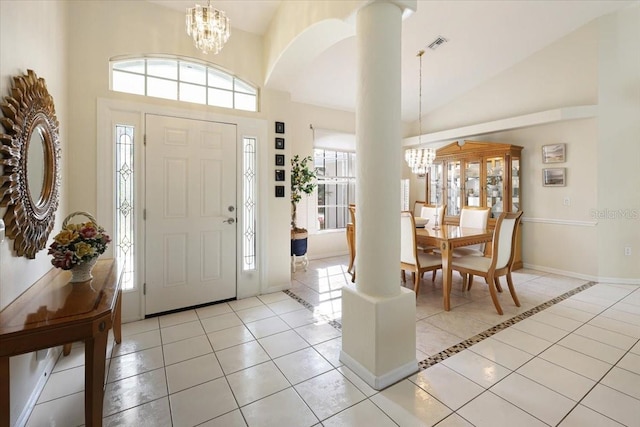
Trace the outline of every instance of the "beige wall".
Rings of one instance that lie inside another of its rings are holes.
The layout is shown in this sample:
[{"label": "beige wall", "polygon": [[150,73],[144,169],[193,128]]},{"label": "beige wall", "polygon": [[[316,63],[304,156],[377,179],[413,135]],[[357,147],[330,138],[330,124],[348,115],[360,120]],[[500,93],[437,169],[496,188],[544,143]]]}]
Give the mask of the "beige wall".
[{"label": "beige wall", "polygon": [[[580,105],[599,104],[598,118],[563,122],[467,138],[524,145],[522,190],[525,219],[523,227],[523,260],[526,265],[551,271],[625,283],[636,283],[640,277],[640,174],[637,169],[640,162],[640,55],[640,7],[635,6],[591,22],[547,47],[445,106],[429,114],[423,119],[428,133],[558,108]],[[567,162],[556,166],[567,168],[567,187],[543,187],[541,183],[541,146],[549,143],[567,143]],[[419,190],[412,197],[424,197],[423,181],[417,181]],[[632,247],[632,256],[623,256],[624,246]],[[571,206],[563,205],[564,197],[570,197]],[[527,222],[527,218],[543,221]]]},{"label": "beige wall", "polygon": [[[597,240],[597,227],[590,215],[590,210],[597,202],[597,119],[585,119],[573,121],[561,122],[483,136],[475,139],[510,143],[524,147],[522,160],[520,181],[522,197],[522,208],[525,213],[525,219],[522,227],[523,233],[523,260],[526,265],[551,271],[564,272],[585,277],[598,277],[596,244]],[[566,143],[567,161],[561,164],[543,164],[541,150],[543,145],[558,142]],[[542,169],[547,167],[563,167],[567,169],[566,187],[543,187],[542,182]],[[564,202],[565,198],[569,199],[570,205],[566,206]]]},{"label": "beige wall", "polygon": [[[13,76],[26,73],[27,69],[33,69],[39,77],[45,78],[48,90],[54,99],[57,117],[60,123],[60,138],[62,149],[62,183],[59,208],[56,217],[55,229],[60,227],[66,211],[67,187],[68,146],[67,142],[68,128],[67,63],[66,34],[66,6],[59,2],[25,1],[10,1],[2,0],[0,4],[0,94],[3,98],[9,94]],[[0,245],[0,311],[51,268],[50,259],[45,250],[39,252],[34,260],[16,257],[13,248],[13,240],[5,239]],[[43,379],[46,371],[50,372],[54,356],[58,356],[58,351],[49,351],[49,357],[43,360],[36,360],[35,353],[10,358],[11,378],[11,425],[15,425],[33,391]],[[0,208],[0,215],[4,216],[6,208]]]}]

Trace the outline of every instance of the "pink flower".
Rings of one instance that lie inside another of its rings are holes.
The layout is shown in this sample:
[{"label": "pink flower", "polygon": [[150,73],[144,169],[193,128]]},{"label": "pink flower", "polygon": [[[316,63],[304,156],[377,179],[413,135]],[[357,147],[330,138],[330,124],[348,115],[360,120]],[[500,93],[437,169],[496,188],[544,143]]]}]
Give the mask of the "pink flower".
[{"label": "pink flower", "polygon": [[73,262],[74,254],[72,251],[67,251],[63,253],[58,252],[54,254],[54,258],[52,259],[52,263],[55,267],[60,268],[64,270],[68,270],[73,266]]},{"label": "pink flower", "polygon": [[79,232],[80,236],[85,239],[90,239],[95,237],[98,233],[95,227],[91,226],[85,226],[87,227],[83,227]]}]

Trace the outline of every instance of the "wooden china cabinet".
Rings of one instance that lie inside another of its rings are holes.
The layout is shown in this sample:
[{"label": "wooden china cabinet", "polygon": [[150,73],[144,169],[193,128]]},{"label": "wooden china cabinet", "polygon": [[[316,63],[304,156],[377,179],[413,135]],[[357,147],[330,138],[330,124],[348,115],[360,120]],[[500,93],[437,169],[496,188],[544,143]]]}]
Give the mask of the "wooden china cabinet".
[{"label": "wooden china cabinet", "polygon": [[[511,212],[522,210],[520,181],[521,171],[521,152],[524,147],[507,144],[479,141],[458,141],[437,150],[435,159],[426,180],[426,199],[428,203],[442,205],[443,201],[448,206],[445,215],[445,224],[458,224],[461,210],[464,206],[487,207],[491,209],[489,227],[494,228],[497,217],[504,211]],[[521,249],[521,230],[518,230],[514,268],[522,268]]]}]

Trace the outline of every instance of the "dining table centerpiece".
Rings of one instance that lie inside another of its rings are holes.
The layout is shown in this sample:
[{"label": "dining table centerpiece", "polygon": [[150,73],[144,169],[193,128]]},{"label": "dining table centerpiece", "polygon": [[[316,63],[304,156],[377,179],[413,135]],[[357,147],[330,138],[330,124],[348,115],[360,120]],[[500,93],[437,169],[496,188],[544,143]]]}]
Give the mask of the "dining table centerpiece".
[{"label": "dining table centerpiece", "polygon": [[[96,220],[90,213],[79,211],[68,215],[63,222],[61,231],[55,236],[49,248],[48,254],[53,256],[51,262],[54,267],[71,271],[72,275],[70,282],[74,283],[90,281],[93,277],[91,272],[99,256],[106,251],[108,245],[111,241],[110,236],[105,232],[104,228],[98,225]],[[89,221],[76,224],[68,223],[75,216],[85,216]]]}]

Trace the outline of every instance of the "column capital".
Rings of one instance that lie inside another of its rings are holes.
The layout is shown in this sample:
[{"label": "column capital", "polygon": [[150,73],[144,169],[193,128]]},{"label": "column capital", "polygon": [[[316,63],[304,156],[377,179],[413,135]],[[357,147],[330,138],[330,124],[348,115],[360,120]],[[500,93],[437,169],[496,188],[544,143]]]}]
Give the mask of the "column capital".
[{"label": "column capital", "polygon": [[371,4],[376,3],[389,3],[397,5],[401,9],[402,13],[402,18],[403,20],[407,18],[414,12],[417,10],[417,0],[369,0],[361,7],[365,7]]}]

